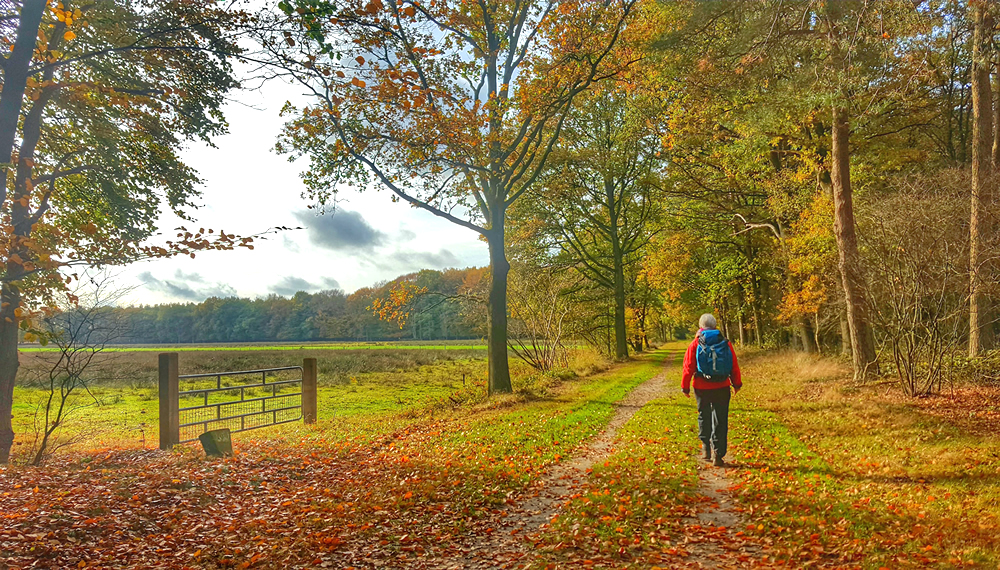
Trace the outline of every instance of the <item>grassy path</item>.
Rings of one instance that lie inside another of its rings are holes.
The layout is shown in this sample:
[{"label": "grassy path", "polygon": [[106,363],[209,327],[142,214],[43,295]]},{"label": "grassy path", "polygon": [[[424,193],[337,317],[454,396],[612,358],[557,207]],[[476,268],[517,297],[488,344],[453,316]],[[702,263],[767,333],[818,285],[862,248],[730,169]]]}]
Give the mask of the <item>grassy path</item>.
[{"label": "grassy path", "polygon": [[640,408],[618,432],[613,452],[592,470],[589,477],[546,531],[534,537],[535,557],[529,568],[591,567],[600,568],[697,568],[714,567],[735,568],[755,566],[757,546],[745,539],[741,530],[700,521],[698,516],[718,511],[717,499],[705,495],[699,476],[700,461],[696,458],[700,444],[697,438],[696,411],[692,400],[685,399],[680,392],[680,363],[685,345],[675,343],[662,351],[672,359],[665,372],[666,388],[659,396]]},{"label": "grassy path", "polygon": [[[606,427],[568,460],[554,464],[527,488],[495,518],[495,530],[482,540],[472,540],[463,551],[464,556],[426,563],[427,568],[485,569],[522,567],[532,560],[533,543],[545,532],[553,518],[557,518],[563,506],[583,485],[594,465],[601,463],[613,452],[617,432],[648,402],[660,396],[665,389],[666,371],[662,369],[659,373],[635,387],[614,407],[614,413]],[[658,355],[656,361],[662,359],[663,355]]]}]

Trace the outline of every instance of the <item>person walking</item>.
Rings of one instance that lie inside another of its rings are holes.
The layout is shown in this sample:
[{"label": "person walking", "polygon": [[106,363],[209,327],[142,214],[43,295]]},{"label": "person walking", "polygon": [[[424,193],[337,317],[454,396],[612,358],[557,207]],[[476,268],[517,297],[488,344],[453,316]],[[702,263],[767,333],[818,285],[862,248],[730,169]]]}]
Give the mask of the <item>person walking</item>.
[{"label": "person walking", "polygon": [[717,321],[713,315],[706,313],[699,318],[699,330],[694,340],[687,349],[683,363],[682,378],[682,390],[686,397],[690,397],[692,381],[697,403],[699,437],[703,445],[703,454],[705,461],[713,461],[712,451],[714,447],[714,466],[725,467],[724,458],[727,452],[728,434],[728,413],[731,396],[742,388],[741,374],[736,355],[731,343],[718,330]]}]

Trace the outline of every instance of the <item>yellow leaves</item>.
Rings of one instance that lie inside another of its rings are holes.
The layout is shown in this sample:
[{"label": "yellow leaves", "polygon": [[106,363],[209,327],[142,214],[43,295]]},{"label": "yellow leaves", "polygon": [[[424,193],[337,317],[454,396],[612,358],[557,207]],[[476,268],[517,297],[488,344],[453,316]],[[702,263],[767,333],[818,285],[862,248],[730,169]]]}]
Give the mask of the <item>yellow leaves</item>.
[{"label": "yellow leaves", "polygon": [[71,30],[67,30],[63,35],[64,40],[68,41],[72,41],[76,38],[76,34]]}]

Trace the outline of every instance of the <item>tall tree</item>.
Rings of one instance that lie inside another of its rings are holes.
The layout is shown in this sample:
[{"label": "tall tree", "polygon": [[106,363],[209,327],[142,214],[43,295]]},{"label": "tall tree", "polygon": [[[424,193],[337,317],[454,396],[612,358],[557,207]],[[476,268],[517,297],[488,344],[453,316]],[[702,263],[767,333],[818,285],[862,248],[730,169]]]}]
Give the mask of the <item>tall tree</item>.
[{"label": "tall tree", "polygon": [[308,90],[314,102],[295,113],[278,145],[278,150],[311,158],[312,168],[303,175],[311,197],[323,204],[331,203],[340,184],[387,188],[395,198],[480,234],[488,243],[491,268],[488,337],[490,391],[511,392],[507,348],[507,276],[510,267],[504,249],[507,209],[531,187],[542,172],[576,98],[600,78],[616,74],[633,60],[632,53],[615,51],[638,0],[529,1],[519,0],[441,1],[437,2],[357,0],[341,3],[296,0],[279,4],[290,21],[275,23],[275,33],[262,39],[269,62]]},{"label": "tall tree", "polygon": [[197,195],[198,176],[177,155],[186,140],[208,140],[226,129],[220,110],[226,92],[238,86],[226,57],[240,50],[226,34],[228,24],[243,17],[207,0],[161,2],[112,0],[78,4],[27,0],[4,4],[0,41],[7,54],[0,62],[4,85],[0,99],[0,153],[7,181],[0,189],[0,298],[0,463],[7,462],[14,435],[10,420],[18,357],[18,329],[31,329],[31,319],[65,283],[62,270],[72,265],[122,263],[136,258],[174,255],[206,248],[225,249],[247,243],[225,233],[181,232],[178,240],[161,246],[146,246],[144,240],[156,231],[156,216],[165,205],[181,215]]},{"label": "tall tree", "polygon": [[863,379],[870,373],[869,369],[876,361],[874,340],[867,314],[867,308],[857,242],[850,172],[850,130],[847,107],[835,103],[833,112],[831,167],[830,173],[834,210],[834,228],[838,249],[838,263],[845,299],[846,313],[851,343],[852,358],[856,379]]},{"label": "tall tree", "polygon": [[993,141],[992,110],[992,96],[990,84],[991,54],[994,27],[989,0],[975,0],[970,4],[973,11],[972,92],[973,124],[971,208],[969,227],[970,234],[969,243],[969,356],[974,358],[979,355],[982,345],[981,338],[985,311],[982,295],[982,230],[985,220],[984,206],[990,199],[993,174],[991,148]]},{"label": "tall tree", "polygon": [[660,204],[659,186],[654,179],[659,162],[661,133],[657,127],[660,118],[658,105],[634,91],[613,87],[598,88],[580,103],[567,120],[563,136],[552,159],[549,171],[535,199],[544,228],[572,265],[584,276],[613,295],[615,350],[616,358],[627,358],[626,299],[629,289],[628,270],[635,274],[640,252],[655,232],[653,226]]}]

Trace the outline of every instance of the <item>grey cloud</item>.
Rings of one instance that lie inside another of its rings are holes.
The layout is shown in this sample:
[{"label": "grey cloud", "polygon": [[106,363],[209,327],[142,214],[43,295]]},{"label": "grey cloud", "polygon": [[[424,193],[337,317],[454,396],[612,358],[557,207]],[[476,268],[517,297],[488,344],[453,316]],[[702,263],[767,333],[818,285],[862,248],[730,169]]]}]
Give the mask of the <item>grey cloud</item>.
[{"label": "grey cloud", "polygon": [[353,251],[369,251],[386,243],[386,234],[372,227],[360,213],[339,209],[331,214],[316,216],[308,212],[298,212],[294,215],[302,223],[307,226],[309,238],[314,245],[332,250]]},{"label": "grey cloud", "polygon": [[[186,274],[179,270],[174,273],[177,280],[159,279],[147,271],[139,274],[138,278],[148,290],[162,293],[172,299],[184,301],[199,302],[211,297],[231,297],[236,295],[235,289],[228,285],[222,284],[206,284],[198,273]],[[198,283],[197,287],[192,286],[191,283]]]},{"label": "grey cloud", "polygon": [[375,262],[376,266],[382,269],[402,271],[418,269],[441,269],[449,267],[454,267],[460,264],[460,260],[451,252],[446,249],[441,249],[438,253],[428,252],[418,252],[401,250],[380,258]]},{"label": "grey cloud", "polygon": [[[175,271],[174,277],[179,280],[198,283],[204,283],[204,278],[200,274],[196,272],[190,273],[185,273],[180,268]],[[151,275],[148,271],[143,275]]]},{"label": "grey cloud", "polygon": [[300,291],[309,292],[313,292],[321,290],[340,289],[340,285],[335,279],[327,277],[322,278],[319,284],[312,283],[302,278],[291,276],[286,276],[280,281],[270,287],[271,291],[282,296],[291,296]]},{"label": "grey cloud", "polygon": [[270,290],[279,295],[286,296],[293,295],[299,291],[309,291],[315,287],[304,279],[291,276],[286,276],[280,281],[270,287]]},{"label": "grey cloud", "polygon": [[417,238],[417,234],[409,229],[402,228],[399,232],[399,237],[404,241],[411,241]]}]

